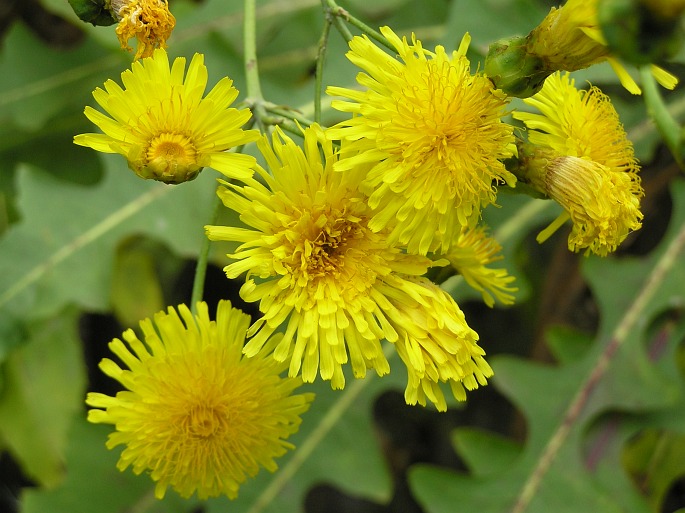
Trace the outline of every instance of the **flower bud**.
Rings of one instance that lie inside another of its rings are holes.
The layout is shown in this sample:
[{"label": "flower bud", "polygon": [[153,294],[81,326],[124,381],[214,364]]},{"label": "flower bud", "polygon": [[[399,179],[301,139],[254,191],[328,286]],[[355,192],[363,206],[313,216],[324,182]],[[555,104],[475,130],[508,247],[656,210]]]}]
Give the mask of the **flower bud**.
[{"label": "flower bud", "polygon": [[545,69],[542,59],[528,52],[527,45],[527,38],[518,36],[497,41],[491,44],[485,61],[485,73],[497,88],[509,95],[522,98],[530,97],[541,89],[545,79],[552,72]]}]

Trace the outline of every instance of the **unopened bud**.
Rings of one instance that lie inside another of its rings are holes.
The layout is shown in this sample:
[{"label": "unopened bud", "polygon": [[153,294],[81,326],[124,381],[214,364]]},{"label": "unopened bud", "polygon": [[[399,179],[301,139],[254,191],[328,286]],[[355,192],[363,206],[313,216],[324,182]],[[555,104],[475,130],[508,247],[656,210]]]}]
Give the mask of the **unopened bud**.
[{"label": "unopened bud", "polygon": [[551,71],[546,70],[542,59],[528,52],[526,37],[517,36],[512,38],[504,39],[491,44],[485,62],[485,73],[497,88],[509,95],[522,98],[530,97],[539,91],[542,87],[546,78],[550,75]]}]

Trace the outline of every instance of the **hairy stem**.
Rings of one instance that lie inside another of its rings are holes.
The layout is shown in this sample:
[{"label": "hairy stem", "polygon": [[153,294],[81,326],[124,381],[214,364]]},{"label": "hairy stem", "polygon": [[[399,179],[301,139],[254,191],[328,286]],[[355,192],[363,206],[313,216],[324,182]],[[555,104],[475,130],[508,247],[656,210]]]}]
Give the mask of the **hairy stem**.
[{"label": "hairy stem", "polygon": [[[244,0],[244,60],[247,88],[247,94],[252,100],[251,104],[255,105],[256,110],[261,109],[262,96],[256,54],[256,0]],[[210,242],[208,238],[204,237],[199,253],[194,277],[190,303],[191,310],[195,315],[197,303],[203,299],[204,289]],[[217,194],[214,194],[212,213],[208,224],[214,224],[218,216],[221,202]],[[261,119],[258,112],[254,115],[257,121]],[[250,127],[255,121],[254,117],[250,122]],[[242,150],[241,146],[238,151]]]}]

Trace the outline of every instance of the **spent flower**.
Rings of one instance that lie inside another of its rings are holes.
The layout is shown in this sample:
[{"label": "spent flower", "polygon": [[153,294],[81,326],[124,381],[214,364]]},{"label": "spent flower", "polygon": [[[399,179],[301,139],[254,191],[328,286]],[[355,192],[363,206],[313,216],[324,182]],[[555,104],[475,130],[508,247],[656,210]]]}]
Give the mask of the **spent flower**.
[{"label": "spent flower", "polygon": [[135,59],[151,56],[156,48],[166,48],[166,41],[170,36],[175,24],[175,19],[169,10],[168,0],[110,0],[110,9],[118,21],[115,31],[122,48],[131,51],[128,41],[135,37],[137,41],[137,47]]},{"label": "spent flower", "polygon": [[185,305],[169,309],[141,322],[142,342],[131,329],[123,333],[123,341],[115,339],[108,345],[125,367],[105,357],[99,365],[103,372],[121,383],[125,389],[112,397],[101,393],[89,392],[86,401],[92,408],[88,414],[89,422],[115,425],[107,441],[108,448],[124,445],[117,467],[122,471],[131,466],[136,474],[147,472],[156,483],[155,496],[160,500],[170,486],[186,499],[196,492],[200,499],[221,495],[236,498],[241,483],[258,472],[261,467],[273,472],[277,469],[275,459],[294,447],[286,439],[298,430],[302,415],[309,407],[313,394],[292,394],[302,383],[300,379],[282,377],[285,366],[272,358],[269,351],[281,336],[276,336],[251,358],[243,357],[242,352],[249,323],[249,316],[232,307],[229,301],[221,301],[217,307],[216,320],[210,320],[207,305],[200,301],[195,317]]},{"label": "spent flower", "polygon": [[90,133],[75,136],[74,143],[106,153],[119,153],[127,159],[129,167],[139,176],[173,184],[194,179],[204,167],[212,167],[230,178],[243,178],[251,176],[255,159],[250,156],[226,151],[258,139],[258,131],[241,129],[251,116],[249,109],[228,108],[239,95],[228,77],[221,79],[203,99],[208,77],[202,54],[195,54],[184,77],[186,59],[181,57],[175,59],[171,68],[165,49],[156,49],[153,56],[133,63],[132,68],[121,73],[124,89],[112,80],[105,81],[105,89],[97,88],[93,93],[94,98],[109,116],[89,106],[85,107],[85,115],[105,133],[100,134]]}]

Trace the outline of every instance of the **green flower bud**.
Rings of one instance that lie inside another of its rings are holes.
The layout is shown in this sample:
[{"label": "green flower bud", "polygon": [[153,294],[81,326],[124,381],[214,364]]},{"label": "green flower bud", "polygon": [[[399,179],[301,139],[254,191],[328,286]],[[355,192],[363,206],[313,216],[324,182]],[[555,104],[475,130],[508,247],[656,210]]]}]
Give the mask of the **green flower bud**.
[{"label": "green flower bud", "polygon": [[96,26],[110,26],[118,21],[111,12],[110,7],[110,0],[69,0],[69,3],[76,14],[81,20],[92,24]]},{"label": "green flower bud", "polygon": [[503,39],[491,44],[486,58],[484,67],[485,73],[495,86],[500,89],[508,95],[523,98],[530,97],[541,89],[545,80],[552,72],[546,69],[542,59],[529,53],[527,47],[527,38],[518,36],[513,38]]},{"label": "green flower bud", "polygon": [[598,5],[598,20],[603,35],[612,54],[619,56],[624,60],[639,65],[662,61],[673,56],[679,49],[683,41],[682,21],[679,13],[673,16],[663,16],[650,8],[644,0],[601,0]]}]

